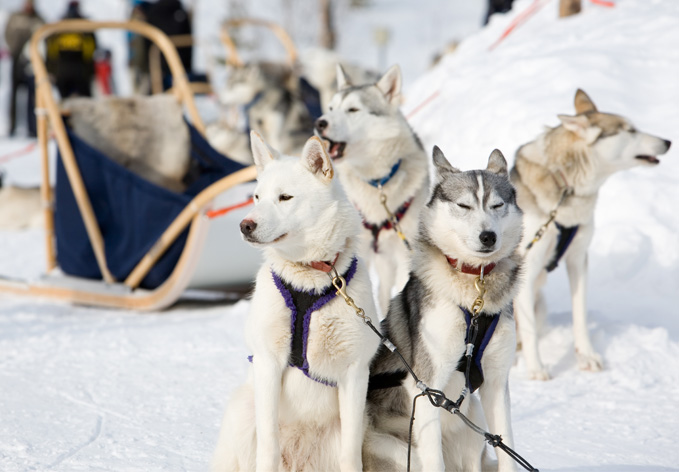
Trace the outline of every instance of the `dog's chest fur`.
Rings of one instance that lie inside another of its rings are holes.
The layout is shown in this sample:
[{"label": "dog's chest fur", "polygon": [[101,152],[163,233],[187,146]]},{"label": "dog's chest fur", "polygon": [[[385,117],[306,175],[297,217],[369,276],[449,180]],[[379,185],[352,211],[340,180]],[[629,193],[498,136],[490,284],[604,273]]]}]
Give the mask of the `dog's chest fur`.
[{"label": "dog's chest fur", "polygon": [[[363,323],[341,297],[337,296],[311,314],[307,344],[307,358],[311,372],[315,377],[337,382],[339,373],[358,358],[370,358],[375,351],[379,340]],[[259,355],[272,356],[281,367],[287,366],[290,358],[292,337],[291,321],[292,313],[275,284],[269,267],[263,267],[258,274],[257,287],[253,296],[251,313],[246,326],[247,343],[255,358]],[[348,292],[359,306],[366,306],[371,296],[367,274],[360,263],[355,275],[347,287]],[[322,274],[329,283],[330,281],[326,274]]]}]

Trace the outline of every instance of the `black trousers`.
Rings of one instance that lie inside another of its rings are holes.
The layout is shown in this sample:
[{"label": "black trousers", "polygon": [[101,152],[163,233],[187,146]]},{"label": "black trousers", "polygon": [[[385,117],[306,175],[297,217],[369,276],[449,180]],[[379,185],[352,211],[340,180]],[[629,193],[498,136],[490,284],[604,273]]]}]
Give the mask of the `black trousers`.
[{"label": "black trousers", "polygon": [[13,57],[12,66],[12,81],[10,107],[10,135],[14,135],[16,130],[17,94],[20,87],[26,88],[28,97],[26,115],[28,132],[29,136],[34,137],[37,135],[37,131],[35,111],[35,84],[33,75],[25,73],[27,64],[25,59],[20,56]]}]

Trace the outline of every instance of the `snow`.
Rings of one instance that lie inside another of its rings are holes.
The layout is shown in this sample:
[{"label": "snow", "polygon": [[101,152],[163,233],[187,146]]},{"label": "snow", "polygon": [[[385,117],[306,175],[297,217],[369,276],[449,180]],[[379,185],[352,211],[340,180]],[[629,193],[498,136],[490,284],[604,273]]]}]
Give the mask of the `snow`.
[{"label": "snow", "polygon": [[[419,2],[416,9],[404,1],[375,0],[366,14],[341,10],[343,30],[339,50],[358,62],[374,66],[377,54],[372,43],[373,26],[387,24],[394,37],[387,59],[404,64],[406,114],[436,94],[410,118],[428,150],[437,143],[455,166],[465,169],[484,167],[491,149],[498,147],[511,162],[516,147],[534,138],[545,125],[555,126],[558,113],[573,113],[573,93],[580,86],[601,109],[630,117],[638,128],[676,142],[656,168],[639,168],[615,175],[604,185],[596,215],[596,233],[590,250],[588,303],[593,344],[606,361],[603,373],[579,372],[574,357],[569,293],[564,269],[557,269],[545,288],[550,312],[540,348],[554,378],[545,382],[525,381],[521,356],[510,374],[515,449],[540,470],[630,472],[678,470],[679,453],[673,443],[679,432],[679,213],[679,152],[676,144],[679,121],[679,2],[668,0],[617,0],[614,9],[583,2],[584,13],[567,19],[557,20],[557,0],[540,0],[545,5],[492,51],[487,51],[516,16],[531,5],[533,0],[516,0],[513,13],[495,16],[488,27],[475,33],[481,9],[451,1],[463,17],[451,22],[449,6],[433,21],[439,1]],[[229,393],[245,379],[247,353],[242,334],[248,301],[232,304],[183,302],[158,315],[81,307],[0,295],[0,471],[47,470],[206,470]],[[17,277],[35,277],[42,269],[44,247],[40,230],[0,234],[0,273]],[[449,40],[447,24],[459,24],[460,36],[473,33],[434,69],[424,72],[428,59]],[[0,166],[13,181],[22,182],[38,175],[36,154]],[[124,18],[123,1],[90,0],[84,10],[93,17]],[[207,39],[218,23],[199,1],[197,16]],[[0,156],[26,146],[28,139],[0,139]],[[52,2],[54,19],[61,13],[63,2],[44,0],[37,8]],[[264,0],[252,3],[252,10],[273,4]],[[227,13],[221,1],[219,19]]]}]

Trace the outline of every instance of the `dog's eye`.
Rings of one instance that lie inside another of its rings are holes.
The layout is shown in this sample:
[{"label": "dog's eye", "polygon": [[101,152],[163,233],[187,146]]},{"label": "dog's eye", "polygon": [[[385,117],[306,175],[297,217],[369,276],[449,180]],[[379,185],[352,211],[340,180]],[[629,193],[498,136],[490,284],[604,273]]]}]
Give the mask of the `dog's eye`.
[{"label": "dog's eye", "polygon": [[254,197],[254,201],[258,201],[259,199],[259,195],[255,194]]},{"label": "dog's eye", "polygon": [[287,201],[293,198],[294,197],[286,194],[282,194],[280,195],[279,196],[279,201]]},{"label": "dog's eye", "polygon": [[333,106],[330,106],[328,107],[329,111],[333,111]]},{"label": "dog's eye", "polygon": [[348,109],[347,112],[350,113],[358,112],[359,110],[359,109],[355,107],[352,107]]},{"label": "dog's eye", "polygon": [[501,202],[501,203],[494,205],[491,206],[492,209],[498,209],[503,207],[504,206],[504,202]]},{"label": "dog's eye", "polygon": [[466,210],[470,210],[472,208],[469,206],[464,204],[458,203],[457,202],[458,207],[459,207]]}]

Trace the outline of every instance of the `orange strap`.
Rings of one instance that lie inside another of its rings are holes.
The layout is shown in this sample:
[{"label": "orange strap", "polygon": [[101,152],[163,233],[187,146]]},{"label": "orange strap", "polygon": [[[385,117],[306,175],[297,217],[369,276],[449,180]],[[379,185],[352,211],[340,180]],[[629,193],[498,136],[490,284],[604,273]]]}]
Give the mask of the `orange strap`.
[{"label": "orange strap", "polygon": [[249,205],[253,204],[253,198],[251,197],[246,200],[240,203],[225,207],[215,210],[211,210],[206,212],[206,216],[211,219],[222,216],[234,210],[245,207]]},{"label": "orange strap", "polygon": [[600,6],[611,7],[615,7],[616,5],[614,1],[604,0],[590,0],[591,2],[592,3]]}]

